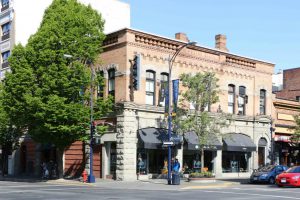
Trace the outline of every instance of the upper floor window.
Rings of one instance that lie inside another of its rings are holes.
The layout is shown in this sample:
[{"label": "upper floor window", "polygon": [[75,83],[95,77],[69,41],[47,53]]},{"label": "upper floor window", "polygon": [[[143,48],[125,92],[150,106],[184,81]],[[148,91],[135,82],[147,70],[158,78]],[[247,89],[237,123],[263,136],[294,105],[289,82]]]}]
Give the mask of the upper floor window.
[{"label": "upper floor window", "polygon": [[235,86],[231,84],[229,85],[228,86],[228,113],[234,114],[235,112]]},{"label": "upper floor window", "polygon": [[10,51],[5,51],[7,52],[3,52],[2,55],[2,63],[8,62],[8,59],[10,55]]},{"label": "upper floor window", "polygon": [[108,70],[108,93],[113,96],[115,96],[115,69],[112,69]]},{"label": "upper floor window", "polygon": [[245,110],[246,102],[246,87],[242,86],[239,86],[239,90],[238,103],[238,114],[240,115],[244,115],[246,114]]},{"label": "upper floor window", "polygon": [[266,90],[262,89],[260,91],[260,113],[261,115],[265,115],[266,113]]},{"label": "upper floor window", "polygon": [[11,0],[1,0],[2,6],[3,7],[4,7],[9,5],[9,1]]},{"label": "upper floor window", "polygon": [[97,74],[98,85],[97,86],[97,97],[104,97],[104,72],[102,71],[98,71]]},{"label": "upper floor window", "polygon": [[155,99],[155,72],[153,71],[147,70],[146,73],[146,104],[153,105],[154,105]]},{"label": "upper floor window", "polygon": [[299,101],[300,101],[300,96],[296,96],[296,100]]},{"label": "upper floor window", "polygon": [[1,26],[2,30],[2,35],[6,35],[9,34],[11,25],[9,21],[8,23],[6,23]]},{"label": "upper floor window", "polygon": [[159,105],[164,106],[165,104],[165,92],[168,88],[168,73],[161,73],[160,82],[159,100]]}]

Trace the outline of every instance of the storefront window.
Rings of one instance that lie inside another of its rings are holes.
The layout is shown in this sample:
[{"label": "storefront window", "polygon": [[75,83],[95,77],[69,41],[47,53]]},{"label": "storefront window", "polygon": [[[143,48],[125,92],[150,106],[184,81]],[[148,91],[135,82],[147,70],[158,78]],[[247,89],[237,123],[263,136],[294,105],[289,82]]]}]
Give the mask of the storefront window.
[{"label": "storefront window", "polygon": [[244,172],[248,172],[249,170],[249,159],[251,155],[251,153],[249,152],[241,152],[227,151],[223,151],[222,154],[222,165],[223,173],[227,173]]},{"label": "storefront window", "polygon": [[[200,151],[186,150],[183,154],[183,169],[182,169],[184,173],[201,172],[202,163],[201,162],[201,153]],[[213,163],[214,157],[215,155],[213,151],[204,151],[204,170],[209,171],[213,171],[214,168]]]},{"label": "storefront window", "polygon": [[137,173],[140,174],[147,174],[147,155],[145,151],[145,149],[139,149],[137,155]]}]

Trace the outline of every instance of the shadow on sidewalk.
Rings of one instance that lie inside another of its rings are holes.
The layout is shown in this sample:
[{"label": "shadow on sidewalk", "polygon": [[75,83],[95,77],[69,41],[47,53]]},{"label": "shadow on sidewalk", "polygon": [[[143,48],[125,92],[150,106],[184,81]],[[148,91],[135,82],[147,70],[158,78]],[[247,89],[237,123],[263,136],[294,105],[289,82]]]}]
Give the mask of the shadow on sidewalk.
[{"label": "shadow on sidewalk", "polygon": [[226,182],[230,182],[242,184],[250,184],[249,178],[242,178],[238,179],[234,178],[230,179],[231,178],[226,178],[224,179],[217,179],[217,180]]},{"label": "shadow on sidewalk", "polygon": [[33,176],[0,176],[0,181],[18,182],[37,183],[40,182],[45,182],[53,180],[57,180],[55,179],[43,179],[39,177]]}]

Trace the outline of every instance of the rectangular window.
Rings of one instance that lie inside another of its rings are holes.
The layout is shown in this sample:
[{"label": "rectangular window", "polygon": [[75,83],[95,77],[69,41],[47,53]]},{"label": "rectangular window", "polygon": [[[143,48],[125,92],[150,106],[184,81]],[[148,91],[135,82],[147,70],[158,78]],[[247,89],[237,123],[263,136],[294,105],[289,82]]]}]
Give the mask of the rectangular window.
[{"label": "rectangular window", "polygon": [[115,96],[115,69],[112,69],[108,70],[108,93],[113,96]]},{"label": "rectangular window", "polygon": [[296,96],[296,100],[299,101],[300,101],[300,96]]},{"label": "rectangular window", "polygon": [[8,62],[8,59],[10,55],[10,51],[5,51],[7,52],[3,52],[2,55],[2,63]]},{"label": "rectangular window", "polygon": [[161,81],[159,95],[159,100],[158,104],[161,106],[165,106],[165,91],[167,90],[168,84],[168,74],[166,73],[162,73],[161,76]]},{"label": "rectangular window", "polygon": [[1,0],[2,6],[2,8],[6,6],[9,6],[9,0]]},{"label": "rectangular window", "polygon": [[249,152],[243,152],[227,151],[223,151],[222,154],[222,165],[223,173],[235,173],[248,172],[249,170],[249,159],[251,155],[251,153]]},{"label": "rectangular window", "polygon": [[155,93],[155,76],[154,72],[150,71],[147,71],[146,74],[146,104],[153,105],[154,105]]},{"label": "rectangular window", "polygon": [[4,24],[0,27],[2,27],[2,35],[5,36],[3,35],[8,35],[10,32],[10,28],[11,26],[9,21],[8,23]]},{"label": "rectangular window", "polygon": [[238,104],[238,114],[241,115],[245,115],[246,113],[245,114],[246,96],[246,88],[244,86],[240,86],[239,89]]},{"label": "rectangular window", "polygon": [[260,90],[260,113],[261,115],[265,115],[266,113],[266,90],[262,90],[264,89]]},{"label": "rectangular window", "polygon": [[228,88],[228,113],[234,114],[235,112],[235,86],[233,85],[229,85]]}]

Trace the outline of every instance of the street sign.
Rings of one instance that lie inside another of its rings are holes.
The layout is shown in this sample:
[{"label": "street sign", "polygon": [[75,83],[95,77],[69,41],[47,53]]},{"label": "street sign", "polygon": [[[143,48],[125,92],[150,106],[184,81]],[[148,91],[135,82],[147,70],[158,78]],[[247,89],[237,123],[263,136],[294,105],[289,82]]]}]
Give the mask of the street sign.
[{"label": "street sign", "polygon": [[174,144],[174,142],[170,141],[164,141],[163,144],[163,146],[173,146]]}]

